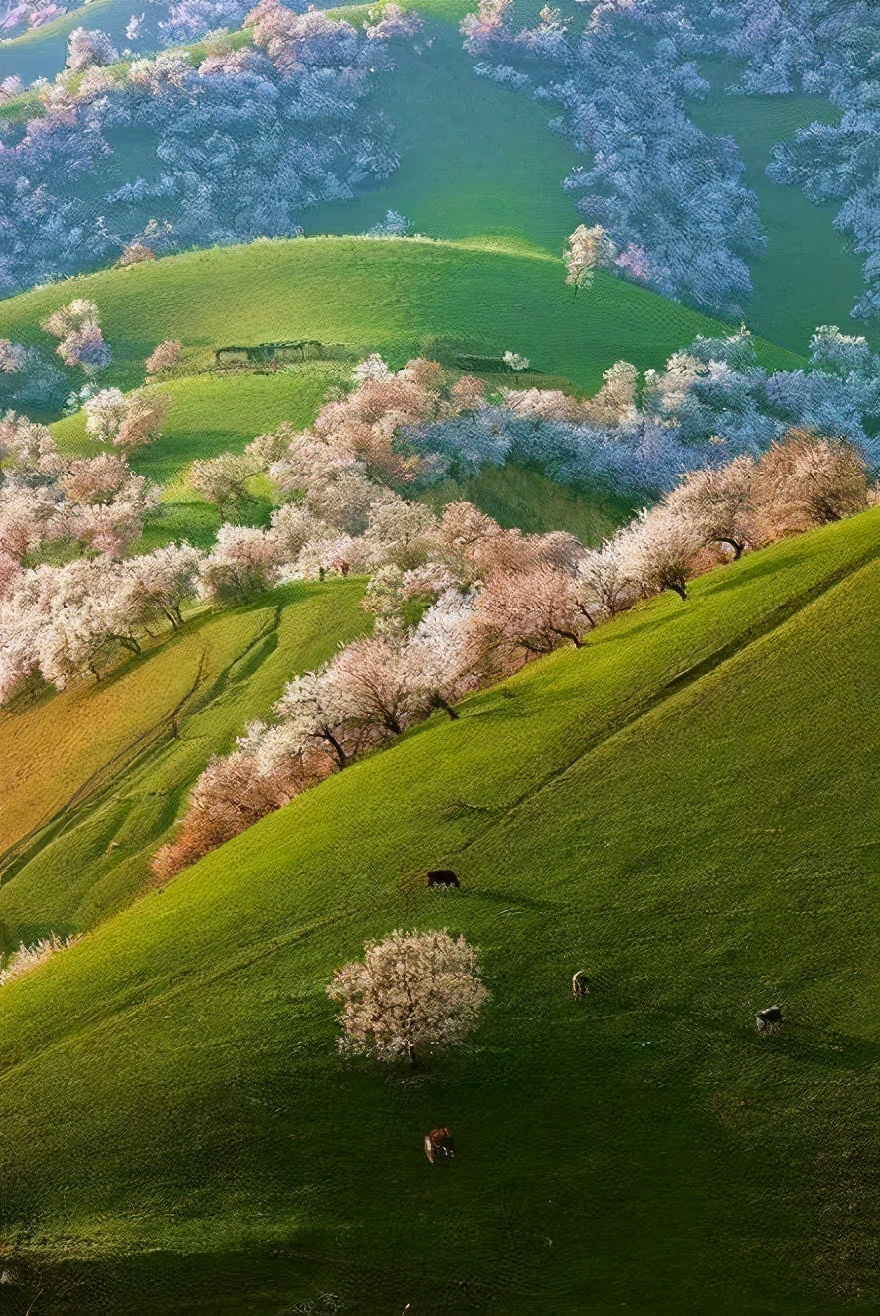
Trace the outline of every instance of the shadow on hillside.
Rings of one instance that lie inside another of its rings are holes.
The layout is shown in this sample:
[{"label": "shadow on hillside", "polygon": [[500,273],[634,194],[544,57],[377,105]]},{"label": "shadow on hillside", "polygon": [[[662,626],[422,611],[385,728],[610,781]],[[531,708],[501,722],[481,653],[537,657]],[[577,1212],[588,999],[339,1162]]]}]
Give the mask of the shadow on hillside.
[{"label": "shadow on hillside", "polygon": [[765,1049],[770,1045],[787,1059],[798,1063],[816,1065],[829,1070],[854,1070],[863,1071],[880,1063],[880,1044],[865,1038],[823,1029],[815,1026],[792,1021],[778,1038],[764,1040],[756,1038],[756,1044]]},{"label": "shadow on hillside", "polygon": [[706,594],[724,592],[756,580],[768,578],[788,569],[796,567],[802,564],[803,559],[795,554],[770,558],[759,552],[753,554],[736,564],[737,570],[732,573],[726,572],[723,567],[709,574],[710,578],[705,589]]}]

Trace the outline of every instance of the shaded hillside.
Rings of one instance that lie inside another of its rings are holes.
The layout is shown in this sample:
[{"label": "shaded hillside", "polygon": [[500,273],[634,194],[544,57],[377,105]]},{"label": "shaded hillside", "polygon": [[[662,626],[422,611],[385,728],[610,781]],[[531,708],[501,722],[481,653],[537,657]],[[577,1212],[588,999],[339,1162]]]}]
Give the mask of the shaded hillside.
[{"label": "shaded hillside", "polygon": [[[296,800],[3,993],[4,1135],[8,1142],[4,1217],[22,1297],[42,1284],[44,1310],[267,1311],[334,1293],[348,1310],[573,1312],[714,1310],[810,1312],[873,1307],[869,1163],[874,1111],[865,1078],[878,1056],[870,966],[874,951],[865,820],[876,816],[868,766],[875,735],[863,712],[878,683],[870,601],[877,599],[878,511],[768,549],[694,582],[688,604],[666,595],[602,628],[581,652],[562,651],[464,704],[459,722],[431,723]],[[334,968],[393,927],[447,925],[481,947],[493,1001],[474,1044],[411,1075],[337,1057],[333,1011],[322,990]],[[426,1128],[451,1124],[460,1152],[452,1166],[429,1167],[420,1149]],[[441,862],[460,871],[461,895],[427,895],[420,875]],[[779,1000],[791,1022],[773,1042],[756,1037],[754,1011]],[[592,975],[596,989],[586,1006],[572,1002],[568,982],[575,967]]]}]

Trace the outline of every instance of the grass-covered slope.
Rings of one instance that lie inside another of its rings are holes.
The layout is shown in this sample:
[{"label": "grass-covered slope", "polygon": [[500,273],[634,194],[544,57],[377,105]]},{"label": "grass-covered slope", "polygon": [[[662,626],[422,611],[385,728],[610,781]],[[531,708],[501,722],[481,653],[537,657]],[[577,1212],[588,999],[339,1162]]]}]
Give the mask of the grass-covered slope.
[{"label": "grass-covered slope", "polygon": [[[866,1073],[878,1057],[871,977],[874,944],[866,822],[875,816],[869,770],[876,732],[864,712],[878,686],[873,629],[880,512],[772,548],[695,582],[688,604],[665,596],[598,631],[581,652],[563,651],[466,703],[458,723],[433,722],[297,800],[3,993],[4,1218],[23,1297],[42,1286],[44,1311],[276,1312],[333,1292],[350,1312],[504,1312],[824,1312],[872,1307],[868,1171],[873,1113]],[[474,1044],[411,1075],[338,1059],[332,1008],[322,990],[334,967],[395,926],[446,926],[481,946],[493,999]],[[459,1151],[453,1165],[429,1167],[420,1148],[425,1130],[451,1125]],[[426,894],[420,875],[436,864],[453,864],[464,882],[460,895]],[[792,1020],[778,1040],[758,1039],[754,1011],[779,1000]],[[570,1000],[569,978],[577,967],[593,976],[597,990],[584,1006]]]},{"label": "grass-covered slope", "polygon": [[730,69],[725,76],[717,75],[718,89],[706,102],[692,106],[692,117],[704,132],[733,136],[745,165],[744,182],[758,197],[760,217],[768,240],[767,249],[750,263],[754,290],[748,309],[747,322],[755,331],[795,351],[803,351],[816,325],[836,322],[847,332],[866,336],[876,351],[880,345],[880,332],[876,323],[851,320],[852,305],[865,290],[861,259],[832,226],[841,203],[812,204],[799,188],[779,185],[766,175],[776,143],[792,143],[798,130],[814,123],[837,123],[840,111],[822,97],[798,95],[745,97],[724,95],[720,89],[730,78]]},{"label": "grass-covered slope", "polygon": [[0,819],[0,926],[5,950],[48,934],[83,930],[128,902],[149,880],[149,859],[182,813],[187,790],[214,753],[228,753],[249,721],[266,716],[288,679],[325,661],[343,644],[368,629],[369,619],[360,607],[362,583],[338,580],[329,585],[290,585],[252,606],[204,614],[97,685],[89,680],[24,712],[0,714]]},{"label": "grass-covered slope", "polygon": [[[466,338],[488,351],[515,350],[531,358],[534,369],[564,375],[591,391],[599,387],[603,370],[622,357],[642,368],[659,365],[696,335],[724,332],[717,322],[634,285],[599,274],[592,290],[573,299],[560,259],[537,253],[485,245],[406,239],[323,238],[257,242],[250,245],[192,252],[129,268],[111,270],[43,287],[0,303],[0,334],[15,341],[48,343],[38,324],[54,309],[78,296],[93,300],[99,307],[104,335],[114,350],[114,364],[106,374],[107,381],[128,388],[143,381],[143,362],[160,340],[178,337],[190,349],[288,339],[311,338],[384,353],[396,365],[418,352],[426,336]],[[763,362],[789,369],[799,359],[780,349],[759,343]]]}]

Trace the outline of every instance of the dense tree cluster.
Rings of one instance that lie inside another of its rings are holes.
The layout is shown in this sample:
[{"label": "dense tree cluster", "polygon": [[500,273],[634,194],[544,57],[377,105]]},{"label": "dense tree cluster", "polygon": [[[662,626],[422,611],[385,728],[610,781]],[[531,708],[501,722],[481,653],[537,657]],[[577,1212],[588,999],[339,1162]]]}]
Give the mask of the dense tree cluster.
[{"label": "dense tree cluster", "polygon": [[[209,38],[206,55],[197,65],[184,49],[114,65],[112,48],[100,33],[77,31],[72,35],[69,67],[52,84],[38,88],[42,113],[22,123],[15,119],[0,123],[0,288],[13,289],[89,268],[136,246],[158,251],[298,233],[302,212],[320,201],[349,199],[398,167],[391,126],[380,113],[365,111],[364,102],[380,72],[392,67],[388,42],[410,36],[416,21],[387,8],[382,20],[362,31],[313,9],[299,15],[274,0],[263,0],[245,17],[252,44],[240,49],[221,34]],[[140,175],[126,175],[132,137],[137,137]],[[79,352],[99,349],[86,334]]]},{"label": "dense tree cluster", "polygon": [[[432,465],[415,468],[408,459],[388,465],[386,420],[422,410],[455,412],[458,398],[490,411],[476,380],[449,382],[433,364],[416,360],[395,376],[376,358],[367,361],[349,398],[328,403],[308,434],[266,436],[251,444],[286,497],[268,530],[226,525],[202,572],[203,590],[217,598],[241,598],[280,579],[354,570],[372,573],[363,606],[374,615],[374,635],[349,646],[319,670],[294,678],[276,705],[271,720],[250,726],[231,757],[213,760],[197,783],[182,829],[155,857],[154,872],[165,879],[302,791],[388,743],[438,709],[455,718],[457,703],[469,692],[564,644],[579,646],[585,633],[641,599],[669,589],[685,600],[689,578],[769,541],[859,511],[868,500],[867,469],[861,452],[844,438],[818,438],[808,430],[769,435],[760,455],[738,455],[692,469],[650,510],[643,511],[599,550],[589,550],[569,533],[531,535],[505,529],[468,502],[451,503],[439,517],[388,487],[389,478],[413,485]],[[534,409],[533,425],[562,425],[585,406],[596,416],[625,417],[636,410],[634,370],[620,367],[611,371],[602,392],[585,403],[533,390],[509,400]],[[651,382],[657,406],[687,399],[692,367]],[[827,363],[851,352],[828,329],[817,335],[816,352]],[[747,369],[752,350],[741,336],[724,344],[731,361]],[[373,451],[373,426],[380,428],[382,460],[372,474],[363,456]],[[411,410],[396,411],[402,395]],[[417,387],[399,394],[400,381]],[[276,441],[290,441],[279,457]],[[695,348],[712,358],[704,341]]]},{"label": "dense tree cluster", "polygon": [[[354,572],[372,577],[365,601],[374,618],[379,670],[407,684],[382,725],[380,741],[437,707],[451,708],[472,679],[485,680],[579,635],[632,599],[634,587],[684,589],[684,580],[709,546],[736,556],[753,544],[840,515],[864,503],[865,457],[876,470],[878,454],[867,428],[880,412],[880,364],[864,342],[827,325],[814,334],[809,370],[771,374],[756,364],[753,343],[744,331],[723,340],[699,338],[655,374],[618,361],[595,397],[579,400],[557,390],[504,389],[490,397],[486,383],[418,358],[395,373],[376,355],[357,366],[352,391],[331,397],[306,433],[287,426],[253,440],[244,451],[193,463],[189,482],[219,509],[225,522],[207,555],[185,545],[127,559],[157,494],[118,451],[154,436],[169,401],[155,387],[131,394],[103,389],[86,399],[87,433],[118,450],[73,461],[62,459],[48,430],[10,412],[0,424],[4,481],[0,493],[0,583],[5,611],[4,698],[37,673],[62,686],[87,671],[99,676],[126,650],[135,652],[152,628],[179,624],[181,606],[198,598],[222,604],[245,601],[285,580]],[[441,517],[412,496],[438,478],[467,476],[485,464],[512,460],[539,466],[562,483],[606,486],[635,500],[667,494],[661,562],[641,534],[638,553],[620,539],[597,558],[567,533],[536,536],[503,529],[468,503],[451,504]],[[297,789],[379,743],[358,714],[338,733],[333,755],[298,752],[293,780]],[[452,620],[468,626],[467,659],[424,682],[428,639],[418,632],[418,681],[411,671],[413,632],[426,610],[448,653],[455,649]],[[278,502],[268,527],[247,526],[253,476],[268,477]],[[71,304],[53,317],[56,336],[89,321],[89,305]],[[810,503],[805,491],[824,488],[836,479],[834,499]],[[754,470],[767,488],[775,470],[773,496],[754,499]],[[691,543],[695,498],[701,507],[699,544]],[[334,683],[350,659],[339,659],[326,679]],[[573,580],[593,566],[589,589]],[[265,803],[278,797],[275,768]]]},{"label": "dense tree cluster", "polygon": [[738,455],[757,456],[793,426],[851,441],[864,451],[873,467],[880,467],[880,446],[873,436],[880,413],[880,358],[870,352],[864,339],[845,336],[834,326],[822,326],[813,335],[808,369],[770,372],[758,364],[751,336],[744,330],[725,339],[697,338],[687,350],[674,354],[661,372],[647,371],[643,376],[630,364],[618,361],[605,375],[604,387],[594,398],[580,401],[554,390],[509,390],[491,402],[476,393],[456,415],[404,430],[409,445],[429,461],[421,481],[450,474],[463,479],[486,464],[503,465],[508,459],[535,465],[560,482],[587,488],[605,487],[627,498],[650,498],[672,487],[688,471],[725,465]]},{"label": "dense tree cluster", "polygon": [[562,108],[552,125],[592,159],[591,167],[574,172],[565,182],[589,224],[601,224],[615,247],[615,264],[622,273],[669,295],[729,314],[741,314],[752,286],[746,261],[765,245],[754,194],[741,183],[742,165],[732,138],[702,134],[686,112],[689,99],[704,97],[709,89],[693,61],[695,56],[714,56],[730,61],[731,79],[726,92],[737,95],[822,94],[842,112],[837,124],[813,123],[776,148],[768,173],[780,183],[800,185],[813,202],[842,201],[835,226],[865,258],[866,293],[857,302],[853,315],[867,319],[880,314],[880,125],[876,86],[876,54],[880,44],[880,12],[866,0],[734,0],[707,4],[704,0],[602,0],[577,29],[563,22],[560,10],[545,6],[535,27],[517,31],[512,20],[512,0],[484,0],[462,27],[478,73]]},{"label": "dense tree cluster", "polygon": [[0,599],[0,632],[5,637],[0,656],[0,699],[4,700],[37,677],[61,689],[88,672],[100,680],[125,652],[140,653],[143,636],[153,634],[165,624],[180,625],[181,607],[196,595],[201,555],[184,543],[120,561],[105,555],[93,559],[78,558],[59,568],[46,565],[20,572]]},{"label": "dense tree cluster", "polygon": [[144,517],[156,503],[156,489],[143,477],[133,474],[124,455],[103,453],[95,457],[69,460],[60,455],[49,429],[11,411],[0,417],[0,550],[4,562],[3,577],[9,581],[43,546],[98,551],[116,557],[124,553],[142,534]]},{"label": "dense tree cluster", "polygon": [[591,157],[591,167],[575,171],[565,183],[589,223],[600,223],[616,250],[619,270],[667,295],[731,315],[743,314],[752,287],[747,259],[765,246],[755,194],[742,183],[743,166],[732,138],[704,134],[687,114],[687,98],[704,97],[710,88],[691,60],[671,15],[656,14],[656,6],[599,4],[579,34],[566,27],[558,10],[545,5],[537,26],[517,32],[512,22],[511,0],[482,0],[478,12],[464,20],[463,31],[478,73],[561,107],[552,127],[570,137],[577,149]]}]

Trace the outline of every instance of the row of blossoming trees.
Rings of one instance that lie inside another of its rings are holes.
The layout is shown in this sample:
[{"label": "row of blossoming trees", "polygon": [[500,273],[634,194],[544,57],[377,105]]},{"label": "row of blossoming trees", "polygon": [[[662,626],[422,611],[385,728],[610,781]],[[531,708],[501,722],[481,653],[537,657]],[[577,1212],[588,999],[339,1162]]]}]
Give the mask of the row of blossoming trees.
[{"label": "row of blossoming trees", "polygon": [[[446,565],[456,586],[470,587],[461,563],[447,562],[448,548],[438,544],[438,521],[413,495],[440,478],[466,476],[489,462],[512,460],[536,464],[562,481],[652,500],[690,471],[739,470],[794,426],[850,439],[877,461],[867,430],[880,409],[880,365],[862,341],[825,327],[813,337],[811,370],[769,374],[757,365],[749,335],[696,340],[688,352],[677,353],[659,375],[617,362],[596,397],[580,400],[554,390],[506,389],[494,394],[474,377],[454,378],[433,362],[416,361],[395,375],[376,357],[361,364],[355,391],[326,404],[308,434],[282,429],[256,439],[243,452],[193,464],[191,484],[228,518],[211,553],[202,554],[185,544],[130,558],[158,492],[128,466],[126,450],[156,435],[169,400],[155,388],[125,396],[113,389],[100,390],[86,400],[87,430],[95,439],[122,449],[72,461],[61,457],[47,429],[13,414],[2,422],[4,482],[0,495],[0,562],[4,584],[0,693],[5,699],[37,676],[61,687],[86,671],[99,676],[126,650],[135,652],[155,629],[179,623],[182,607],[199,597],[221,602],[241,602],[281,579],[351,571],[375,575],[370,595],[377,607],[413,611],[406,599],[396,596],[388,575]],[[95,308],[74,302],[46,321],[64,354],[98,334]],[[267,530],[236,524],[247,513],[251,478],[268,474],[280,503]],[[176,360],[180,345],[166,342],[153,353],[152,364]],[[572,540],[557,536],[544,544],[547,552],[571,556]],[[495,548],[519,542],[513,532],[498,533]]]},{"label": "row of blossoming trees", "polygon": [[[396,39],[410,39],[421,23],[392,6],[362,30],[313,9],[300,15],[273,0],[261,0],[244,21],[252,43],[240,50],[224,33],[210,37],[198,64],[185,49],[120,63],[112,45],[96,33],[76,35],[70,66],[52,83],[37,86],[38,113],[24,120],[12,114],[0,119],[0,288],[17,288],[91,268],[135,242],[151,251],[297,234],[302,213],[320,201],[350,199],[398,167],[391,124],[364,104],[382,72],[394,67],[388,46]],[[105,181],[108,158],[116,155],[124,172],[110,191]],[[130,169],[133,134],[140,161]]]},{"label": "row of blossoming trees", "polygon": [[[490,390],[473,376],[453,377],[432,362],[417,361],[395,374],[376,357],[362,363],[354,391],[325,405],[308,434],[284,428],[253,441],[244,451],[192,465],[192,486],[219,506],[226,521],[210,554],[175,544],[137,558],[128,556],[158,493],[130,469],[125,451],[157,433],[169,400],[159,392],[98,391],[86,401],[88,434],[118,449],[68,462],[45,427],[12,414],[0,424],[5,482],[0,491],[0,567],[5,589],[0,607],[5,643],[0,655],[0,694],[5,699],[37,677],[61,687],[88,671],[98,676],[164,625],[178,626],[183,607],[197,598],[240,602],[284,579],[352,571],[375,574],[370,593],[376,608],[414,609],[392,582],[393,572],[449,569],[451,585],[470,588],[468,573],[439,536],[444,523],[412,496],[433,481],[511,459],[540,465],[557,479],[653,499],[690,471],[747,470],[762,451],[794,426],[853,440],[877,462],[865,429],[880,410],[880,367],[864,343],[825,327],[814,336],[811,370],[769,375],[754,362],[754,348],[745,332],[723,340],[698,340],[657,375],[618,361],[594,398],[582,400],[548,390]],[[570,537],[550,536],[541,549],[513,532],[497,532],[492,545],[515,555],[526,545],[533,569],[564,566],[576,549]],[[233,523],[246,518],[251,477],[268,474],[280,502],[268,530]],[[74,303],[52,317],[61,352],[94,331],[91,303]],[[164,342],[153,356],[174,360],[180,346]],[[481,562],[474,579],[493,574]]]},{"label": "row of blossoming trees", "polygon": [[[565,532],[533,535],[503,528],[468,502],[451,503],[438,517],[425,504],[406,500],[388,486],[417,486],[432,464],[396,438],[452,415],[486,410],[485,385],[470,376],[452,380],[437,364],[417,359],[394,375],[375,357],[361,367],[359,385],[349,397],[326,405],[308,434],[279,433],[255,441],[243,458],[263,465],[279,489],[297,500],[281,506],[269,531],[227,525],[204,569],[214,595],[240,595],[247,573],[260,580],[355,570],[372,574],[364,602],[375,618],[375,635],[350,645],[322,668],[291,680],[269,720],[249,726],[232,755],[213,759],[194,787],[180,834],[155,855],[154,872],[164,879],[311,786],[381,748],[436,711],[457,718],[457,705],[465,695],[566,644],[579,646],[585,633],[652,594],[671,590],[686,600],[688,579],[772,540],[859,511],[869,499],[865,460],[852,444],[791,430],[758,457],[744,456],[692,470],[654,506],[593,551]],[[606,407],[614,386],[607,383],[595,406]],[[208,474],[220,481],[222,457]],[[539,393],[532,399],[539,416],[543,403]],[[205,469],[195,477],[207,488]]]}]

